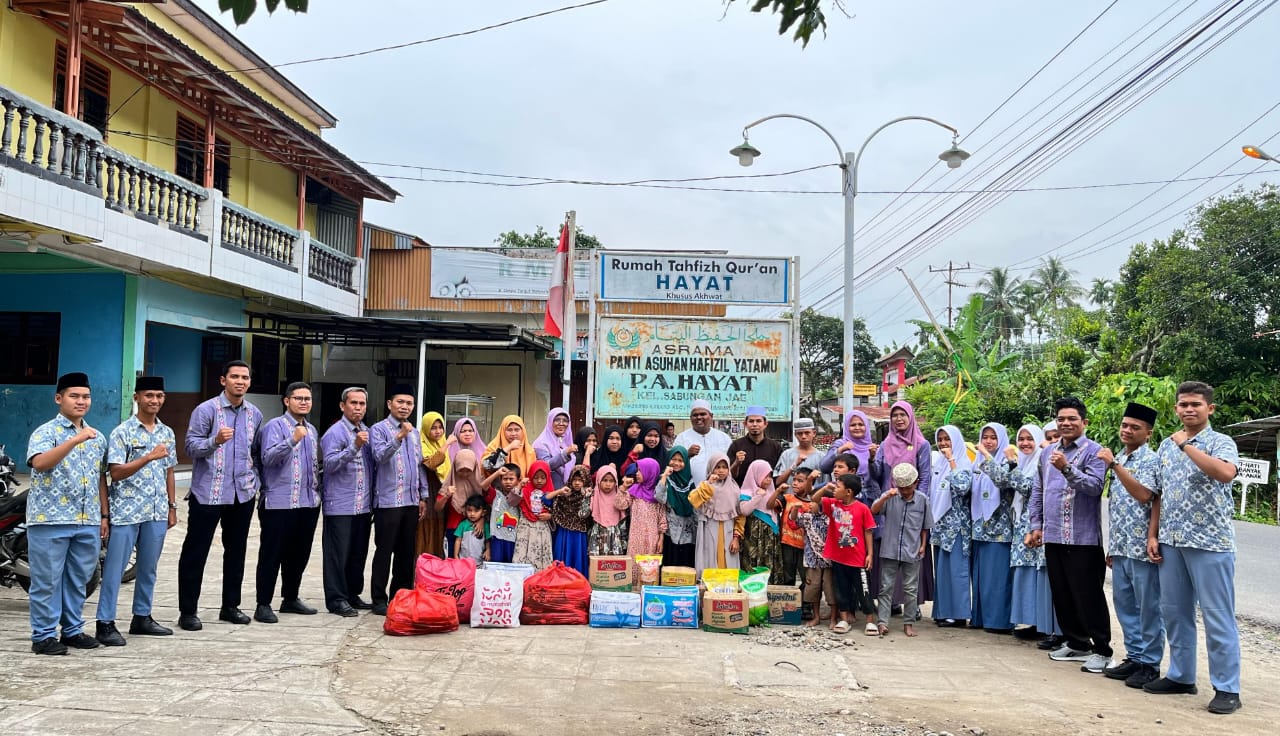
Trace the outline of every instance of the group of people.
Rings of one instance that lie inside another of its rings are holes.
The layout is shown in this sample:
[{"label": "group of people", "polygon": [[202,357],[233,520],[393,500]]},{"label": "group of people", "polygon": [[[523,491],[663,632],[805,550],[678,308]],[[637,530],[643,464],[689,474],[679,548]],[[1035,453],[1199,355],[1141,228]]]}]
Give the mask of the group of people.
[{"label": "group of people", "polygon": [[[186,533],[179,561],[179,627],[200,631],[199,598],[212,539],[220,526],[224,564],[219,619],[241,625],[252,619],[240,609],[248,532],[255,506],[261,527],[253,620],[275,624],[278,613],[316,614],[298,595],[321,514],[325,607],[335,615],[382,614],[397,590],[413,587],[414,561],[420,553],[547,567],[557,560],[586,574],[592,555],[662,555],[664,567],[769,569],[771,585],[802,584],[806,624],[819,625],[825,595],[833,631],[847,633],[861,613],[867,635],[882,636],[901,606],[904,634],[915,636],[920,604],[931,600],[936,625],[979,628],[1038,642],[1050,655],[1153,693],[1195,693],[1196,604],[1204,613],[1215,714],[1239,709],[1239,642],[1234,617],[1231,483],[1238,458],[1234,442],[1210,427],[1214,389],[1196,381],[1179,385],[1176,408],[1183,427],[1153,451],[1147,444],[1158,417],[1151,408],[1131,403],[1121,424],[1119,454],[1086,437],[1087,407],[1072,396],[1055,401],[1053,423],[1021,426],[1013,437],[998,423],[985,424],[973,444],[952,424],[924,437],[909,402],[894,403],[882,442],[861,410],[846,413],[840,438],[821,451],[812,419],[796,419],[790,448],[768,437],[765,409],[749,406],[737,440],[715,427],[712,406],[702,399],[692,403],[687,431],[633,417],[622,424],[570,432],[570,413],[555,408],[532,441],[520,416],[506,416],[488,443],[465,416],[448,429],[440,412],[426,412],[414,426],[415,395],[408,385],[390,389],[383,420],[367,425],[368,392],[355,386],[341,392],[342,417],[321,433],[310,423],[311,387],[300,381],[286,386],[282,413],[268,421],[245,397],[252,381],[248,363],[231,360],[221,374],[222,392],[194,409],[184,444],[193,462]],[[150,615],[157,565],[167,529],[177,522],[175,433],[157,418],[165,400],[163,377],[136,378],[134,416],[105,436],[83,421],[92,402],[88,376],[72,372],[59,378],[55,395],[60,414],[34,431],[26,455],[33,474],[28,500],[33,652],[48,654],[127,643],[114,622],[121,574],[136,550],[137,575],[129,634],[171,635]],[[94,637],[86,634],[80,608],[103,541],[107,548]],[[1104,578],[1109,566],[1127,657],[1114,662]],[[1108,473],[1110,537],[1104,547],[1100,520]],[[361,598],[372,535],[371,602]],[[1169,672],[1158,675],[1167,633],[1170,655]]]}]

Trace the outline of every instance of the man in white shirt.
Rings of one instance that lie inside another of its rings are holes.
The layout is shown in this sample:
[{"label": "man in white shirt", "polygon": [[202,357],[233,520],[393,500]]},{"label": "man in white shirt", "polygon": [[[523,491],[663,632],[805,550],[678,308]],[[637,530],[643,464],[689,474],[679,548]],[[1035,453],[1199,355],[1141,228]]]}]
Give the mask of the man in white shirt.
[{"label": "man in white shirt", "polygon": [[685,447],[689,452],[692,480],[695,485],[705,480],[707,476],[706,464],[711,453],[718,451],[727,452],[732,440],[728,434],[712,427],[713,417],[710,405],[706,400],[698,399],[692,403],[690,414],[691,427],[677,435],[674,444]]}]

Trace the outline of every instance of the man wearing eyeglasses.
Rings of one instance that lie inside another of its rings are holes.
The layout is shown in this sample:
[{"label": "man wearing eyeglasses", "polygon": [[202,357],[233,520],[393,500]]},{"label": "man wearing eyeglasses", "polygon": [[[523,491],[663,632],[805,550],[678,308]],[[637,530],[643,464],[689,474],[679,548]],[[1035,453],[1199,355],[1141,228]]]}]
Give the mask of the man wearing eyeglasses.
[{"label": "man wearing eyeglasses", "polygon": [[287,386],[283,399],[285,412],[266,423],[260,435],[259,457],[264,488],[258,509],[261,537],[256,573],[257,604],[254,619],[263,623],[277,623],[278,619],[271,606],[278,576],[281,583],[281,613],[312,615],[318,612],[299,599],[299,588],[311,551],[318,518],[320,501],[318,493],[319,462],[317,429],[306,419],[312,408],[311,386],[303,382],[294,382]]}]

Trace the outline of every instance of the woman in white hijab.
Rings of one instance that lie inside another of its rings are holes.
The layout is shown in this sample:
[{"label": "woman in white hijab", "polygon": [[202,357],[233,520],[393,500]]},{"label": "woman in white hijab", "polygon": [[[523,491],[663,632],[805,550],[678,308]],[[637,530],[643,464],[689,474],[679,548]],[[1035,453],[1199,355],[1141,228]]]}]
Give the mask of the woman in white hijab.
[{"label": "woman in white hijab", "polygon": [[958,428],[953,425],[947,425],[935,431],[931,488],[934,488],[930,507],[933,523],[929,539],[934,549],[936,564],[934,600],[932,614],[938,626],[964,626],[971,612],[970,571],[971,518],[969,504],[969,492],[973,459]]},{"label": "woman in white hijab", "polygon": [[1046,443],[1044,430],[1034,424],[1026,424],[1019,429],[1016,438],[1018,469],[1007,474],[1007,482],[1014,488],[1014,537],[1011,549],[1010,565],[1013,571],[1013,589],[1011,615],[1012,623],[1026,627],[1014,630],[1014,636],[1022,640],[1035,641],[1061,634],[1053,609],[1043,547],[1029,548],[1022,542],[1030,530],[1028,505],[1034,475],[1039,472],[1042,454]]}]

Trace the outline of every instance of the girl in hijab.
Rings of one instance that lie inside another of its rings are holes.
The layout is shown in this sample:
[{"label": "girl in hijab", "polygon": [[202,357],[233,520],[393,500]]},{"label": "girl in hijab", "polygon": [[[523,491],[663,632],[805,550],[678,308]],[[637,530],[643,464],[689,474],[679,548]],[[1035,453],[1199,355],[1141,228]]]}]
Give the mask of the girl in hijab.
[{"label": "girl in hijab", "polygon": [[1042,449],[1050,444],[1058,442],[1060,435],[1056,421],[1050,421],[1043,426],[1044,439],[1041,441],[1040,446]]},{"label": "girl in hijab", "polygon": [[439,412],[431,411],[424,414],[420,423],[421,450],[424,464],[428,471],[426,475],[429,489],[433,502],[428,504],[425,512],[418,523],[415,548],[417,555],[429,553],[437,557],[444,557],[446,530],[446,516],[436,509],[436,501],[450,472],[450,463],[445,436],[444,418]]},{"label": "girl in hijab", "polygon": [[588,539],[589,556],[611,556],[627,554],[628,528],[626,513],[632,499],[625,489],[631,483],[629,475],[624,481],[625,485],[619,483],[617,472],[613,465],[605,464],[596,471],[594,488],[588,492],[592,524]]},{"label": "girl in hijab", "polygon": [[593,456],[593,467],[598,469],[606,465],[614,465],[616,477],[618,467],[625,469],[628,451],[624,447],[624,436],[623,429],[617,425],[610,425],[605,428],[603,438],[599,448]]},{"label": "girl in hijab", "polygon": [[[449,474],[444,483],[444,487],[435,502],[434,507],[437,513],[449,511],[448,518],[463,516],[466,500],[476,494],[484,496],[490,485],[496,481],[501,474],[501,469],[485,478],[480,475],[479,461],[475,452],[468,447],[456,451],[453,457]],[[454,533],[448,537],[449,558],[456,557],[456,532],[457,524],[454,524]]]},{"label": "girl in hijab", "polygon": [[977,450],[981,458],[974,470],[970,492],[972,521],[972,573],[973,603],[969,626],[982,629],[992,633],[1010,633],[1013,627],[1011,620],[1012,570],[1009,566],[1013,533],[1012,515],[1013,489],[1010,483],[1010,471],[1017,469],[1017,451],[1009,446],[1007,430],[1001,423],[987,423],[981,430]]},{"label": "girl in hijab", "polygon": [[663,541],[663,566],[695,567],[694,555],[697,532],[697,521],[694,517],[694,510],[688,496],[693,489],[692,474],[688,462],[688,450],[682,446],[676,445],[671,448],[667,465],[656,487],[655,499],[667,507],[667,533]]},{"label": "girl in hijab", "polygon": [[[595,430],[591,427],[582,427],[574,433],[574,444],[577,448],[574,460],[575,467],[584,466],[593,473],[598,461],[598,448],[599,444]],[[591,485],[590,478],[588,478],[587,487]]]},{"label": "girl in hijab", "polygon": [[[650,458],[656,461],[660,468],[665,467],[667,459],[667,455],[662,442],[663,437],[661,428],[658,423],[649,421],[642,424],[641,435],[641,440],[638,445],[640,450],[636,455],[636,460],[643,458]],[[635,446],[631,450],[635,452]]]},{"label": "girl in hijab", "polygon": [[969,500],[973,459],[957,426],[947,425],[935,431],[935,456],[932,477],[931,511],[933,522],[930,538],[936,560],[936,585],[932,616],[939,627],[963,627],[972,611],[970,565],[972,519]]},{"label": "girl in hijab", "polygon": [[689,501],[697,512],[698,524],[695,554],[695,568],[700,576],[705,568],[740,568],[739,552],[746,522],[740,514],[740,487],[730,476],[728,455],[718,451],[710,454],[708,458],[708,478],[697,486],[689,495]]},{"label": "girl in hijab", "polygon": [[633,557],[637,555],[660,555],[667,526],[666,512],[664,507],[655,497],[656,486],[660,478],[661,468],[657,461],[651,458],[641,458],[633,470],[635,480],[628,490],[632,498],[629,514],[630,519],[627,554]]},{"label": "girl in hijab", "polygon": [[523,420],[518,415],[508,415],[501,421],[496,435],[486,448],[483,463],[484,469],[490,472],[505,464],[510,463],[520,467],[521,478],[528,478],[532,464],[538,460],[536,453],[529,441]]},{"label": "girl in hijab", "polygon": [[546,462],[552,471],[552,483],[558,488],[567,486],[569,475],[574,466],[574,459],[577,448],[569,432],[570,414],[564,408],[555,408],[548,415],[544,430],[534,441],[533,445],[537,459]]},{"label": "girl in hijab", "polygon": [[550,524],[551,518],[550,508],[551,500],[556,495],[549,464],[536,459],[531,465],[529,475],[521,485],[519,497],[519,519],[517,523],[515,549],[512,562],[532,565],[538,571],[551,565],[554,559],[553,544]]},{"label": "girl in hijab", "polygon": [[588,533],[591,527],[590,500],[587,494],[591,486],[591,472],[586,466],[578,465],[571,471],[568,485],[555,493],[556,499],[551,511],[554,528],[553,549],[554,558],[586,576],[588,572]]},{"label": "girl in hijab", "polygon": [[772,466],[767,460],[755,460],[748,466],[740,492],[740,512],[746,517],[744,521],[743,546],[740,557],[742,570],[751,571],[758,567],[767,567],[770,571],[770,585],[794,584],[794,579],[788,583],[784,582],[780,533],[778,518],[780,509],[779,490],[772,482]]},{"label": "girl in hijab", "polygon": [[624,422],[623,426],[625,431],[624,438],[624,446],[629,450],[635,445],[640,442],[643,429],[643,421],[637,416],[631,416]]},{"label": "girl in hijab", "polygon": [[1029,503],[1033,479],[1038,470],[1044,442],[1044,431],[1035,424],[1026,424],[1019,429],[1016,437],[1017,469],[1004,471],[1006,481],[1014,490],[1013,511],[1013,533],[1011,545],[1012,589],[1011,622],[1026,626],[1013,632],[1016,638],[1033,641],[1061,634],[1053,609],[1043,546],[1029,549],[1023,542],[1030,531]]},{"label": "girl in hijab", "polygon": [[[868,495],[865,490],[860,498],[869,508],[883,489],[893,488],[892,470],[897,464],[906,463],[915,466],[918,476],[917,492],[927,497],[931,495],[932,467],[931,446],[919,429],[912,405],[905,401],[897,401],[890,408],[890,431],[872,458],[870,476],[876,488],[874,495]],[[933,600],[935,583],[933,569],[932,548],[927,547],[920,566],[917,596],[917,602],[921,604]],[[880,592],[880,557],[874,559],[868,586],[873,600],[878,599]],[[895,589],[892,601],[895,608],[905,603],[900,574],[895,580]],[[872,537],[879,542],[882,517],[877,517],[877,525]]]},{"label": "girl in hijab", "polygon": [[859,410],[851,410],[846,413],[843,428],[843,435],[839,441],[832,443],[819,465],[821,472],[829,476],[832,472],[836,456],[847,453],[858,459],[858,466],[855,472],[862,478],[865,497],[873,499],[880,494],[880,489],[870,475],[870,466],[879,446],[872,441],[871,424],[866,414]]}]

